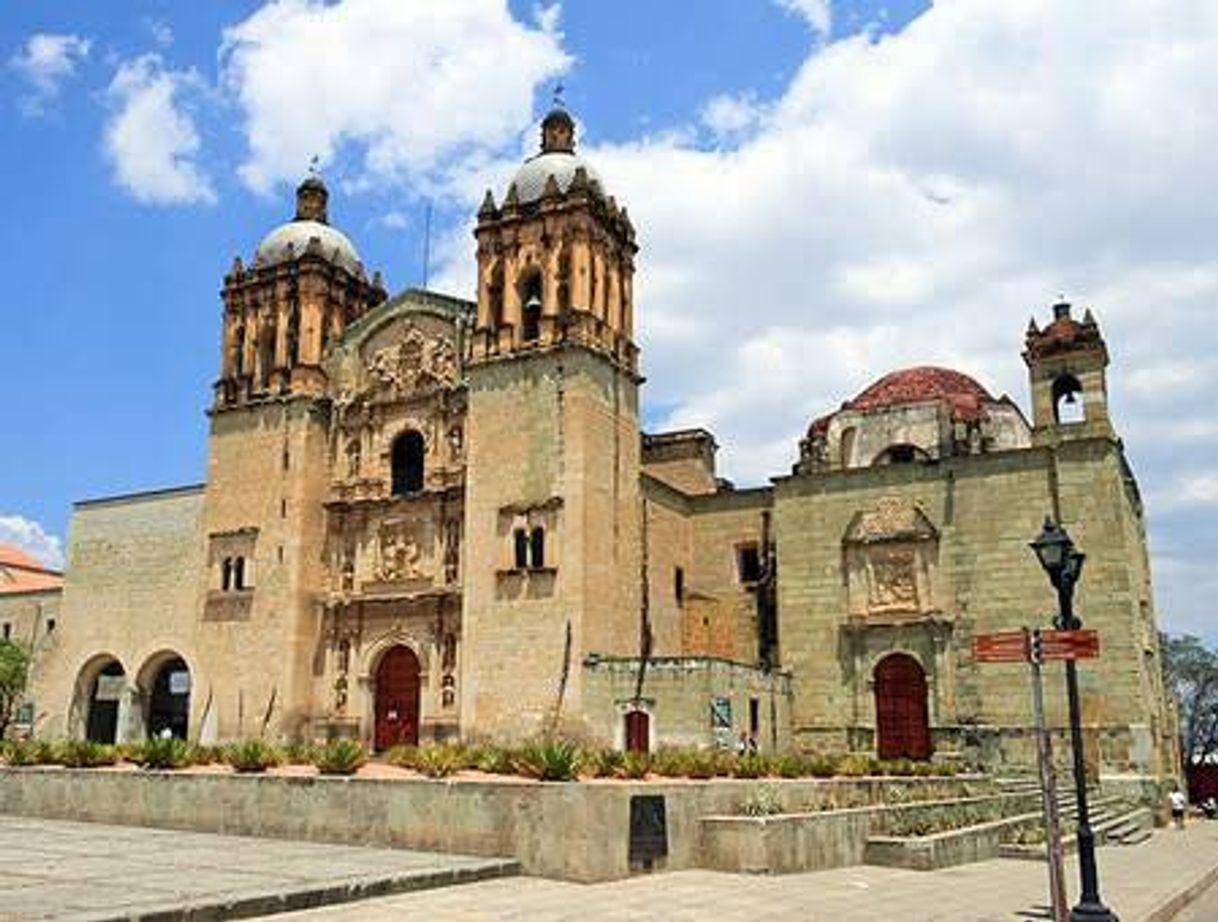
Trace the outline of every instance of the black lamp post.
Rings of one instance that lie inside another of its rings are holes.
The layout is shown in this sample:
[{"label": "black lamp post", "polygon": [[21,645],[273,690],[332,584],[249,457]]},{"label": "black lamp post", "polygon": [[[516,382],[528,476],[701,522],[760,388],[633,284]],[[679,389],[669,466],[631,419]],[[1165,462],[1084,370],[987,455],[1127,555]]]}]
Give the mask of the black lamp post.
[{"label": "black lamp post", "polygon": [[[1080,899],[1069,914],[1071,922],[1117,921],[1117,917],[1101,902],[1095,856],[1094,836],[1089,821],[1077,675],[1075,660],[1066,660],[1066,676],[1077,807],[1077,838],[1081,883]],[[1054,627],[1065,630],[1075,630],[1081,627],[1081,621],[1074,615],[1073,594],[1086,556],[1077,550],[1068,533],[1047,517],[1042,532],[1031,545],[1058,595],[1059,611]]]}]

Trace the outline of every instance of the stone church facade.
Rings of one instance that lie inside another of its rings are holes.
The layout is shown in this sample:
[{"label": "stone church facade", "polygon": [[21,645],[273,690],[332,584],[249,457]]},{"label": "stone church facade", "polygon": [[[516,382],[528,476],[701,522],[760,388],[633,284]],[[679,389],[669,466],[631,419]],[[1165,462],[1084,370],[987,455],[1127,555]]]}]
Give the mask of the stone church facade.
[{"label": "stone church facade", "polygon": [[[523,737],[559,725],[626,749],[672,744],[731,745],[744,733],[762,746],[1020,763],[1031,761],[1029,693],[1023,668],[974,664],[969,646],[976,633],[1047,622],[1054,600],[1028,545],[1047,514],[1061,519],[1089,558],[1077,601],[1082,619],[1100,632],[1103,657],[1081,668],[1088,746],[1101,769],[1155,775],[1172,771],[1173,732],[1162,684],[1141,499],[1107,412],[1107,351],[1094,318],[1058,304],[1050,321],[1025,333],[1033,418],[962,373],[927,367],[894,372],[810,425],[790,471],[763,487],[738,490],[715,473],[715,438],[706,430],[642,433],[633,276],[637,239],[629,216],[575,150],[574,121],[559,108],[543,120],[541,151],[522,165],[499,201],[489,191],[476,217],[478,290],[470,302],[417,289],[389,298],[379,274],[368,277],[351,242],[329,223],[328,191],[316,176],[299,186],[295,218],[265,237],[248,265],[237,259],[224,280],[219,373],[211,399],[207,482],[198,486],[82,502],[75,507],[55,633],[38,637],[33,689],[38,733],[124,741],[163,730],[208,742],[261,734],[290,739],[353,736],[376,748],[432,740]],[[1049,720],[1062,726],[1065,696],[1051,687]]]}]

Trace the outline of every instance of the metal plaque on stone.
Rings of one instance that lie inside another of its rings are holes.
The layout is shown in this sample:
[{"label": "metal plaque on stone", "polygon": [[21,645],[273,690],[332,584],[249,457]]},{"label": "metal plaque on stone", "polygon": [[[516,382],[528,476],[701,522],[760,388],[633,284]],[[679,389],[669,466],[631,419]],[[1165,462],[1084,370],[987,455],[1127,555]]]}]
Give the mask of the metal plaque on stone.
[{"label": "metal plaque on stone", "polygon": [[630,797],[630,816],[628,861],[631,870],[651,871],[658,860],[665,859],[668,852],[665,798],[661,795],[638,795]]},{"label": "metal plaque on stone", "polygon": [[127,679],[122,675],[102,675],[97,678],[95,701],[116,701],[120,700]]}]

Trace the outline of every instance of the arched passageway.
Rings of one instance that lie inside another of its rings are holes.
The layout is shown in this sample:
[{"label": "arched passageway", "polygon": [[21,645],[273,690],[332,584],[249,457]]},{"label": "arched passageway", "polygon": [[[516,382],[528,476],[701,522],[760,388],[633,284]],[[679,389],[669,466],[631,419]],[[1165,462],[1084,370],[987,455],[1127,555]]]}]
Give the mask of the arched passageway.
[{"label": "arched passageway", "polygon": [[417,745],[419,740],[420,666],[418,658],[409,647],[398,645],[390,648],[381,658],[375,673],[374,744],[376,751],[384,750],[400,744]]},{"label": "arched passageway", "polygon": [[85,738],[91,741],[108,744],[116,743],[118,736],[119,711],[126,684],[125,672],[120,662],[111,658],[101,667],[87,684],[88,694],[85,727]]},{"label": "arched passageway", "polygon": [[877,756],[882,759],[904,758],[922,760],[928,759],[932,752],[928,713],[927,684],[923,668],[913,656],[898,653],[887,656],[876,666],[874,678],[877,744]]},{"label": "arched passageway", "polygon": [[162,660],[152,673],[147,688],[147,700],[146,729],[149,737],[162,736],[166,733],[182,740],[188,736],[191,680],[191,674],[184,660],[179,656],[174,655]]}]

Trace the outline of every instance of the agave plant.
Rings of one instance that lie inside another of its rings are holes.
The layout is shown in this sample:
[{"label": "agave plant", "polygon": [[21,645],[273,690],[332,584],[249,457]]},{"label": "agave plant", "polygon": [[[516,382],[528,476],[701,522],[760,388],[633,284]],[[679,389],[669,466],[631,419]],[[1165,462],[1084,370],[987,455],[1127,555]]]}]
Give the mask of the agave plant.
[{"label": "agave plant", "polygon": [[72,739],[64,741],[59,748],[59,760],[64,766],[74,768],[90,768],[115,764],[118,756],[113,746],[106,745],[98,742],[87,740]]},{"label": "agave plant", "polygon": [[572,743],[561,740],[543,740],[525,747],[518,759],[518,769],[527,776],[543,781],[571,781],[577,778],[582,759],[581,753],[577,746]]},{"label": "agave plant", "polygon": [[318,748],[314,755],[313,763],[322,774],[347,775],[353,774],[367,762],[367,754],[362,745],[351,739],[335,739]]},{"label": "agave plant", "polygon": [[282,757],[277,747],[261,739],[255,738],[232,744],[225,753],[225,761],[239,773],[260,773],[281,763]]},{"label": "agave plant", "polygon": [[191,748],[185,740],[173,737],[155,737],[142,742],[133,753],[134,761],[145,769],[179,769],[191,763]]}]

